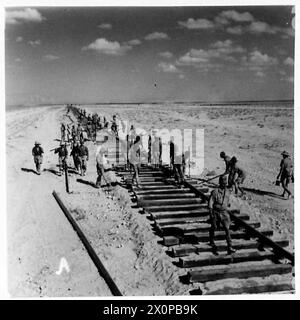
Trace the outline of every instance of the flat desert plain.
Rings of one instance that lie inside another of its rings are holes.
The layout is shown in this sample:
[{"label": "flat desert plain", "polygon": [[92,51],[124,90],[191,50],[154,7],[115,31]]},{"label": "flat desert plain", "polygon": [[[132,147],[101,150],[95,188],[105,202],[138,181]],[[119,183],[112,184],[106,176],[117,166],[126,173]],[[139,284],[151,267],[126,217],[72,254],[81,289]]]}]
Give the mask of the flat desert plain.
[{"label": "flat desert plain", "polygon": [[[71,123],[76,120],[74,116],[66,117],[66,106],[45,106],[7,110],[6,114],[7,208],[8,276],[9,294],[14,297],[61,296],[107,296],[111,294],[105,282],[100,276],[78,237],[52,196],[53,189],[57,191],[72,213],[121,291],[125,296],[176,295],[186,295],[193,285],[181,285],[177,279],[185,273],[172,264],[166,253],[166,248],[158,244],[159,238],[153,231],[149,220],[135,208],[127,190],[118,185],[110,194],[94,188],[92,184],[96,181],[95,146],[91,141],[87,143],[91,154],[84,183],[80,183],[76,174],[70,173],[70,195],[65,192],[64,178],[57,175],[57,155],[49,151],[58,146],[61,122]],[[289,251],[294,249],[294,199],[286,200],[281,198],[282,188],[274,184],[281,159],[282,150],[290,151],[293,160],[294,136],[294,105],[285,103],[217,106],[171,104],[127,105],[80,105],[79,107],[108,118],[117,113],[131,124],[146,130],[166,128],[194,129],[203,128],[205,137],[204,154],[204,174],[213,170],[216,174],[224,172],[224,164],[218,155],[222,150],[231,156],[235,155],[247,173],[245,184],[246,196],[232,200],[260,220],[263,226],[271,228],[276,236],[290,239]],[[39,140],[45,152],[41,176],[36,175],[31,151],[35,140]],[[62,261],[69,267],[59,271]]]}]

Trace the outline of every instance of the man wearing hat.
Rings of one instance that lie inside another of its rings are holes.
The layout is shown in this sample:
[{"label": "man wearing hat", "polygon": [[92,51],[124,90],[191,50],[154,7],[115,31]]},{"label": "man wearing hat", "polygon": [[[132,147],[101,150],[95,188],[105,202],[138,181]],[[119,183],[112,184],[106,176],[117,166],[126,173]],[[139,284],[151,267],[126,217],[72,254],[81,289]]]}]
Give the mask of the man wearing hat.
[{"label": "man wearing hat", "polygon": [[234,253],[236,250],[232,248],[232,243],[230,233],[230,217],[228,211],[227,211],[230,206],[229,202],[229,198],[230,194],[226,187],[227,183],[227,179],[226,175],[219,176],[219,185],[218,189],[214,189],[211,193],[209,200],[209,207],[210,219],[211,225],[209,233],[210,239],[210,245],[212,246],[212,250],[215,255],[218,255],[217,248],[214,241],[214,233],[217,228],[222,224],[225,234],[227,245],[227,250],[228,254]]},{"label": "man wearing hat", "polygon": [[288,199],[289,199],[293,196],[288,188],[288,186],[289,184],[293,178],[293,165],[290,155],[287,151],[283,151],[281,154],[283,158],[280,163],[280,171],[277,177],[277,180],[281,179],[280,180],[280,181],[284,190],[282,197],[285,197],[285,193],[289,194],[288,195]]},{"label": "man wearing hat", "polygon": [[59,176],[60,174],[61,176],[64,169],[65,164],[66,166],[66,162],[68,155],[68,151],[66,145],[67,144],[62,141],[61,140],[60,147],[56,148],[54,152],[54,153],[58,153],[59,169]]},{"label": "man wearing hat", "polygon": [[87,146],[84,145],[84,141],[82,139],[80,142],[80,145],[78,149],[78,154],[79,164],[81,172],[81,176],[84,176],[86,172],[87,168],[87,162],[89,159],[89,151],[87,147]]},{"label": "man wearing hat", "polygon": [[43,154],[44,152],[42,147],[41,146],[40,142],[36,141],[35,144],[35,145],[32,150],[32,154],[34,158],[34,162],[36,166],[36,171],[39,176],[41,173],[41,166],[43,159]]}]

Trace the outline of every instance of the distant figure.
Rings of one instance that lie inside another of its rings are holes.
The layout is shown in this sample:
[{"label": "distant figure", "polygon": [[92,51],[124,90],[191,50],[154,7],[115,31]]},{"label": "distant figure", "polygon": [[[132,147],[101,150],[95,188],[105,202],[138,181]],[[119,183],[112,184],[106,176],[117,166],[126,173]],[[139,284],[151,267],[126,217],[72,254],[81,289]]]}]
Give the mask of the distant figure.
[{"label": "distant figure", "polygon": [[79,144],[77,140],[75,140],[73,146],[72,150],[70,154],[73,157],[74,167],[77,173],[78,173],[79,169],[79,161],[80,163],[79,156],[79,152],[80,154],[79,148]]},{"label": "distant figure", "polygon": [[41,173],[41,166],[43,159],[43,154],[44,152],[42,147],[41,146],[40,142],[36,141],[35,140],[35,145],[32,150],[32,154],[34,159],[34,162],[36,166],[36,172],[39,176]]},{"label": "distant figure", "polygon": [[131,147],[133,145],[137,135],[136,130],[134,126],[135,125],[131,125],[131,127],[129,131],[128,141],[129,143],[129,147]]},{"label": "distant figure", "polygon": [[175,148],[174,143],[174,139],[175,138],[171,137],[170,142],[170,164],[171,170],[175,171],[174,170],[174,146]]},{"label": "distant figure", "polygon": [[288,188],[289,183],[294,180],[293,171],[293,164],[289,153],[285,151],[284,150],[281,154],[283,158],[280,163],[280,170],[276,180],[280,180],[284,191],[281,197],[285,197],[285,193],[289,194],[288,195],[288,199],[292,198],[292,194]]},{"label": "distant figure", "polygon": [[230,187],[233,186],[235,187],[235,194],[238,194],[238,191],[240,191],[242,195],[243,194],[245,193],[242,187],[241,186],[243,183],[246,177],[246,173],[245,170],[240,167],[237,163],[238,162],[236,157],[232,157],[232,158],[230,161],[229,185]]},{"label": "distant figure", "polygon": [[181,188],[184,183],[185,179],[183,171],[183,154],[182,149],[179,144],[178,142],[174,141],[174,162],[173,166],[174,170],[175,180],[180,188]]},{"label": "distant figure", "polygon": [[227,156],[223,150],[220,154],[220,158],[222,158],[224,160],[225,164],[225,173],[223,174],[229,174],[230,168],[230,162],[231,158],[228,155]]},{"label": "distant figure", "polygon": [[128,154],[129,161],[131,165],[133,168],[134,173],[133,174],[132,181],[132,185],[134,185],[134,181],[136,181],[136,184],[137,188],[140,188],[139,181],[139,170],[140,160],[141,144],[140,136],[137,136],[135,141],[131,148],[129,150],[129,156]]},{"label": "distant figure", "polygon": [[61,129],[61,141],[65,141],[65,134],[66,128],[64,123],[62,123],[61,126],[60,131]]},{"label": "distant figure", "polygon": [[154,165],[156,168],[160,163],[160,147],[161,141],[159,137],[158,137],[155,133],[154,138],[151,142],[151,156],[152,154],[151,164],[155,164]]},{"label": "distant figure", "polygon": [[66,162],[68,155],[68,151],[66,147],[66,144],[61,141],[60,146],[61,147],[56,148],[54,152],[56,155],[56,153],[58,154],[59,170],[59,175],[62,175],[63,172],[66,164]]},{"label": "distant figure", "polygon": [[107,142],[108,138],[106,135],[104,139],[104,142],[100,147],[97,152],[96,159],[96,166],[97,174],[96,187],[100,189],[101,185],[102,176],[105,181],[107,186],[111,186],[111,184],[106,180],[105,173],[106,169],[108,169],[108,165],[109,165],[107,157],[108,153],[108,149]]},{"label": "distant figure", "polygon": [[117,137],[118,135],[118,128],[116,115],[113,115],[113,117],[111,127],[112,132],[114,132]]},{"label": "distant figure", "polygon": [[76,132],[75,125],[72,125],[71,134],[73,142],[75,142],[76,138],[76,134],[77,136]]},{"label": "distant figure", "polygon": [[81,176],[84,176],[86,172],[87,168],[87,162],[89,159],[89,152],[88,148],[84,145],[84,141],[82,140],[81,140],[79,148],[79,164],[81,172]]},{"label": "distant figure", "polygon": [[219,179],[219,185],[218,189],[214,189],[211,193],[209,200],[209,207],[211,227],[209,232],[210,244],[212,246],[212,250],[215,255],[218,255],[217,247],[214,241],[214,234],[216,229],[219,229],[220,225],[221,224],[225,232],[226,239],[227,245],[227,253],[230,254],[235,252],[236,250],[232,248],[232,242],[230,232],[230,216],[228,212],[228,207],[230,207],[229,198],[230,194],[226,187],[227,179],[225,175],[221,175]]}]

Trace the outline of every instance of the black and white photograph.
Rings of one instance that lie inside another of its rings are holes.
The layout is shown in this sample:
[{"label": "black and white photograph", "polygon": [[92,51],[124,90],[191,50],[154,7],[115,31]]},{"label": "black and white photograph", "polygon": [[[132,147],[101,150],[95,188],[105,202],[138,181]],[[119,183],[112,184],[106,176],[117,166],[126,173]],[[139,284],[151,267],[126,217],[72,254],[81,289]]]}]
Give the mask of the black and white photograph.
[{"label": "black and white photograph", "polygon": [[295,7],[283,1],[281,5],[252,5],[242,1],[240,5],[212,5],[208,1],[191,6],[185,5],[125,6],[88,6],[83,3],[79,6],[15,6],[7,5],[4,9],[4,126],[5,190],[2,196],[6,198],[6,241],[7,295],[11,298],[33,298],[174,297],[181,296],[192,298],[229,296],[233,299],[240,296],[275,297],[279,295],[295,296],[295,252],[294,225],[295,177],[294,127],[295,111],[294,99],[295,23]]}]

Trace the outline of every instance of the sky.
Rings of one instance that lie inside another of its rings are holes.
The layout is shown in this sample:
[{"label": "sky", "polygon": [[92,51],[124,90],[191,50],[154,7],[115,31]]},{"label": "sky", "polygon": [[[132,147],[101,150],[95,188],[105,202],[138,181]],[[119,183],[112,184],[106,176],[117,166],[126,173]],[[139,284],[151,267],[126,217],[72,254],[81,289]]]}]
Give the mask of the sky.
[{"label": "sky", "polygon": [[270,100],[294,99],[294,47],[293,8],[289,6],[247,6],[227,7],[37,7],[11,7],[6,9],[5,34],[5,71],[6,105],[33,104],[90,103],[185,101],[213,101]]}]

